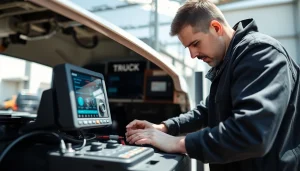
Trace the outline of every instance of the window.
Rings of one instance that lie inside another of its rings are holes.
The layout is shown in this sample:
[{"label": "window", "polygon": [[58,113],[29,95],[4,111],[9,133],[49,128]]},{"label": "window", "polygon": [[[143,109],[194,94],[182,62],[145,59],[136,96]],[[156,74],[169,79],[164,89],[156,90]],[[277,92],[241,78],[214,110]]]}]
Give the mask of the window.
[{"label": "window", "polygon": [[[22,105],[27,109],[30,109],[29,103],[31,106],[34,102],[35,105],[39,104],[40,96],[44,90],[50,88],[51,84],[52,72],[52,68],[39,64],[32,62],[11,57],[3,55],[0,55],[0,102],[1,106],[0,110],[5,110],[22,111],[21,106],[17,106],[17,102],[22,101]],[[35,111],[32,111],[35,113],[37,109],[37,106],[35,106]]]}]

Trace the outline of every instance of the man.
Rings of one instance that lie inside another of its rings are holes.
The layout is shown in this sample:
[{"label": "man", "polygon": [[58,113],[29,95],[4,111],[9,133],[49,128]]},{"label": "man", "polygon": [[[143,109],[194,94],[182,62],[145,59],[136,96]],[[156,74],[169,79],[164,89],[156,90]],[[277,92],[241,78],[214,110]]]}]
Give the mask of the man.
[{"label": "man", "polygon": [[[210,164],[210,171],[234,171],[257,170],[272,171],[276,170],[285,171],[300,171],[300,118],[299,114],[300,107],[299,68],[278,41],[266,35],[259,33],[254,20],[250,19],[240,21],[231,29],[220,10],[212,3],[206,0],[193,0],[185,3],[178,11],[172,23],[171,30],[171,35],[177,35],[183,45],[189,49],[192,58],[197,58],[202,60],[212,67],[206,77],[212,81],[209,95],[205,103],[201,102],[195,109],[187,113],[165,121],[161,124],[153,124],[146,121],[135,120],[127,125],[126,139],[129,143],[142,144],[150,144],[164,151],[172,153],[186,153],[191,157]],[[174,137],[183,133],[189,133],[185,136]]]}]

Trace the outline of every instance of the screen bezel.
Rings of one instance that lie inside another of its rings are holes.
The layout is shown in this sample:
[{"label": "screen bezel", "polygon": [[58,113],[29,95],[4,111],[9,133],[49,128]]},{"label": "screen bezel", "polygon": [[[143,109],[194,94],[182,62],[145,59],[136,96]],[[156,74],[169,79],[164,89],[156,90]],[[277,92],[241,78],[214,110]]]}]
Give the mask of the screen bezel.
[{"label": "screen bezel", "polygon": [[[58,121],[61,127],[66,127],[67,129],[71,129],[86,128],[106,126],[111,125],[112,123],[108,99],[104,77],[101,73],[94,72],[74,65],[68,64],[62,64],[54,67],[53,77],[54,83],[55,90],[56,88],[57,104],[59,113],[58,117]],[[77,105],[73,86],[72,75],[71,77],[72,70],[81,73],[93,76],[101,79],[105,97],[106,101],[105,103],[107,108],[107,112],[108,118],[78,118],[77,109]],[[109,121],[98,125],[79,125],[78,121],[83,120],[88,120],[95,119],[105,119]],[[71,111],[72,115],[65,113],[70,113]]]}]

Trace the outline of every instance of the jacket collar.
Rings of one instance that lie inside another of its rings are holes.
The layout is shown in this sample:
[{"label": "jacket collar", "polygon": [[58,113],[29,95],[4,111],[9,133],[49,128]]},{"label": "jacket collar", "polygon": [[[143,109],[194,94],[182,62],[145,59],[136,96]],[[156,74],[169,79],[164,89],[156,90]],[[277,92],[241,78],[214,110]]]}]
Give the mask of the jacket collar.
[{"label": "jacket collar", "polygon": [[237,23],[233,28],[235,31],[235,33],[228,47],[226,54],[222,63],[215,67],[212,67],[208,72],[205,77],[211,81],[213,81],[219,73],[221,73],[226,65],[232,54],[232,51],[235,45],[246,35],[251,32],[258,32],[258,29],[256,24],[254,20],[252,19],[246,19]]}]

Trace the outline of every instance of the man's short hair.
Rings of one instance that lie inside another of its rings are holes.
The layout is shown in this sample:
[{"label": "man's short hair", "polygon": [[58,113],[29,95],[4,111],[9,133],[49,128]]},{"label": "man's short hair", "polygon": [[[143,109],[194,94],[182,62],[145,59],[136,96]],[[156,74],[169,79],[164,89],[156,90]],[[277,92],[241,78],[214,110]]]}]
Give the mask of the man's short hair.
[{"label": "man's short hair", "polygon": [[178,9],[177,13],[172,22],[171,27],[170,35],[173,36],[178,35],[181,30],[185,27],[189,25],[190,25],[194,28],[194,32],[207,32],[209,28],[210,23],[212,20],[216,20],[223,24],[227,24],[226,23],[224,16],[221,11],[217,8],[215,4],[208,0],[188,0],[183,6]]}]

